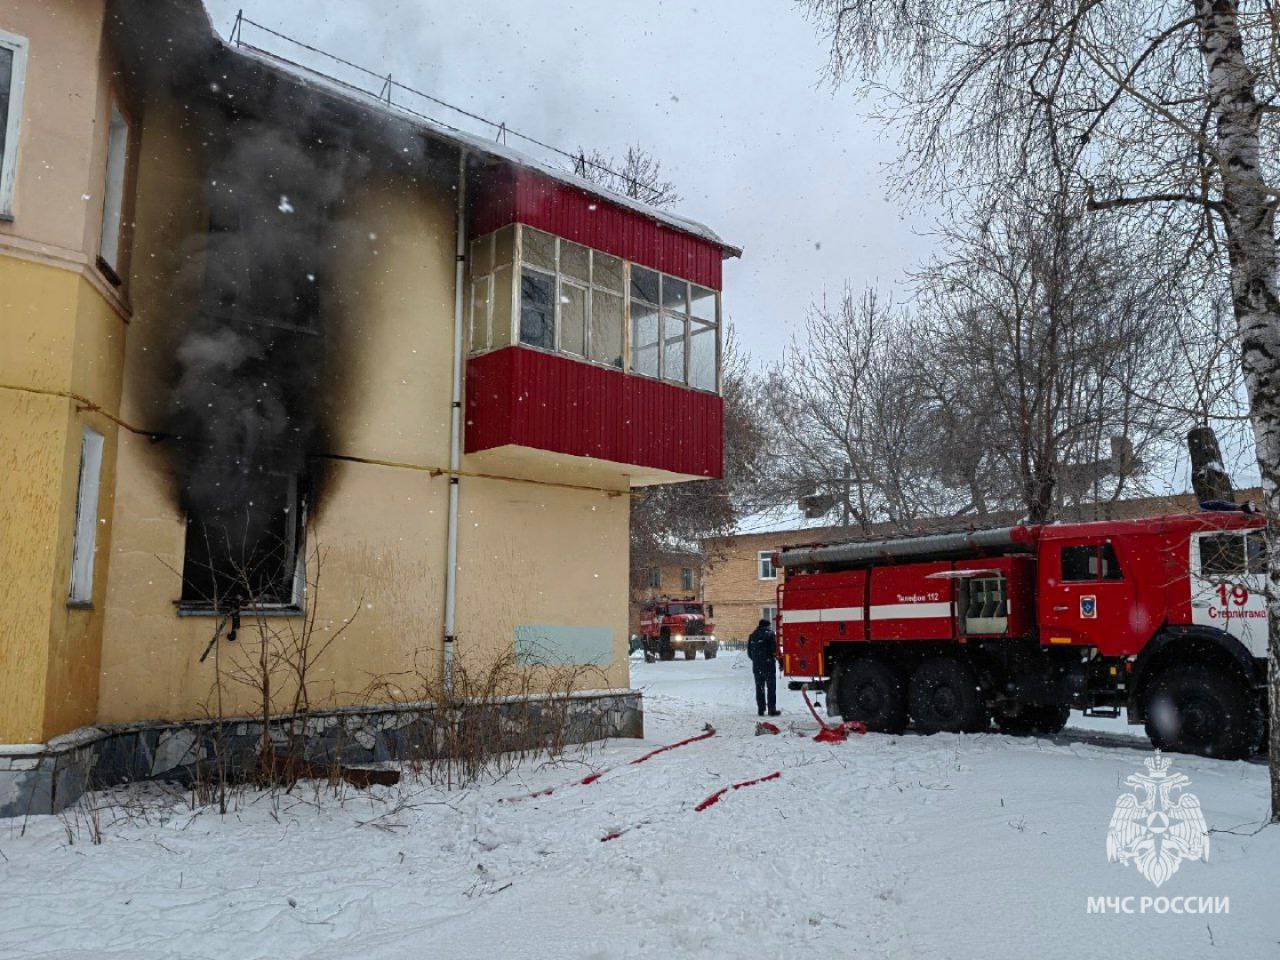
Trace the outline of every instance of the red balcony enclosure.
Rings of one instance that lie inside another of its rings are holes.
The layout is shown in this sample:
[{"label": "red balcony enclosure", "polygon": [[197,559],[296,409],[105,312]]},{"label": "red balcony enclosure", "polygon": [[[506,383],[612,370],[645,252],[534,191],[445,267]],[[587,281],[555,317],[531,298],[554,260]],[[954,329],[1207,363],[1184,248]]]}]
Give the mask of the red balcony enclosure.
[{"label": "red balcony enclosure", "polygon": [[722,477],[723,463],[723,401],[719,396],[528,348],[514,346],[470,358],[467,368],[467,419],[464,448],[469,455],[512,445],[619,464],[635,484]]}]

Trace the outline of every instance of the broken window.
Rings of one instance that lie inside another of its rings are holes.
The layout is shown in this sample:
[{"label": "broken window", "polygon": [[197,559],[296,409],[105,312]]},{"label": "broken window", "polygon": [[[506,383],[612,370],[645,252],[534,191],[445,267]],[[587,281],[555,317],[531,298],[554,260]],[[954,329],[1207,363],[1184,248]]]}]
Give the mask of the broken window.
[{"label": "broken window", "polygon": [[218,506],[201,505],[188,507],[181,604],[184,608],[224,611],[239,608],[286,608],[302,604],[302,556],[305,503],[297,477],[276,476],[259,485],[250,496]]},{"label": "broken window", "polygon": [[10,219],[13,214],[13,199],[23,93],[27,52],[27,39],[0,30],[0,219]]}]

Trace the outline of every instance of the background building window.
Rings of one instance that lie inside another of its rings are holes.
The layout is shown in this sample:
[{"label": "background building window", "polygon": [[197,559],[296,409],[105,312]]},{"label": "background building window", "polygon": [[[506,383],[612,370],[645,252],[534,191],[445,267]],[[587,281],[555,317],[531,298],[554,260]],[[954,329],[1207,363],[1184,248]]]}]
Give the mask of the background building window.
[{"label": "background building window", "polygon": [[693,570],[690,568],[682,568],[681,573],[681,578],[682,590],[686,592],[690,592],[694,590],[694,581]]},{"label": "background building window", "polygon": [[82,440],[71,575],[68,602],[74,604],[88,604],[92,602],[93,579],[98,523],[98,512],[102,458],[104,442],[103,435],[86,426],[82,434]]},{"label": "background building window", "polygon": [[773,580],[777,579],[777,575],[773,562],[773,551],[758,551],[758,576],[760,580]]},{"label": "background building window", "polygon": [[760,618],[768,621],[771,627],[776,626],[777,609],[775,605],[768,605],[760,607]]},{"label": "background building window", "polygon": [[651,589],[661,589],[662,582],[661,575],[661,571],[659,567],[651,567],[648,572],[648,587]]},{"label": "background building window", "polygon": [[0,218],[9,219],[13,214],[13,199],[16,176],[17,156],[28,43],[25,39],[0,30]]},{"label": "background building window", "polygon": [[99,258],[110,280],[116,284],[120,284],[121,261],[120,257],[129,132],[129,125],[117,104],[113,102],[108,130],[107,161],[105,170],[103,215],[100,235]]}]

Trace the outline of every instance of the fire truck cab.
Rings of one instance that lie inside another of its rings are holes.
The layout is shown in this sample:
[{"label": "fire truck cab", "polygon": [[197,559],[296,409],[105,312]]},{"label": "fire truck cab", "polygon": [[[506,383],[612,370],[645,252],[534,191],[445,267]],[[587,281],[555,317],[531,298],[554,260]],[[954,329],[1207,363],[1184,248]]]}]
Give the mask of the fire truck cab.
[{"label": "fire truck cab", "polygon": [[718,651],[718,641],[714,634],[714,624],[708,618],[704,604],[692,597],[681,598],[659,597],[645,602],[641,608],[640,627],[646,661],[652,662],[657,659],[672,660],[678,651],[687,659],[694,659],[701,650],[705,659],[715,658]]},{"label": "fire truck cab", "polygon": [[1162,748],[1222,757],[1250,756],[1262,742],[1265,719],[1267,632],[1263,519],[1250,513],[1205,511],[1198,514],[1128,521],[1016,526],[994,530],[787,548],[778,557],[786,578],[778,590],[780,657],[791,682],[828,690],[828,711],[880,731],[899,732],[912,721],[920,732],[986,730],[992,722],[1008,734],[1049,733],[1062,729],[1072,708],[1094,715],[1118,716],[1121,709]]}]

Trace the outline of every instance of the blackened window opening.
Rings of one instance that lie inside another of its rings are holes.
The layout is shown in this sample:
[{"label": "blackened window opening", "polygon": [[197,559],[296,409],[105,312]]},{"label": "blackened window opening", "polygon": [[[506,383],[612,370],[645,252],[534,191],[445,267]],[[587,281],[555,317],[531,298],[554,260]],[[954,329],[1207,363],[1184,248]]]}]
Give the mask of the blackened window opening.
[{"label": "blackened window opening", "polygon": [[262,483],[250,498],[214,508],[188,507],[181,604],[184,608],[226,611],[237,609],[295,607],[301,603],[301,551],[303,542],[305,500],[294,477],[271,477],[271,483]]}]

